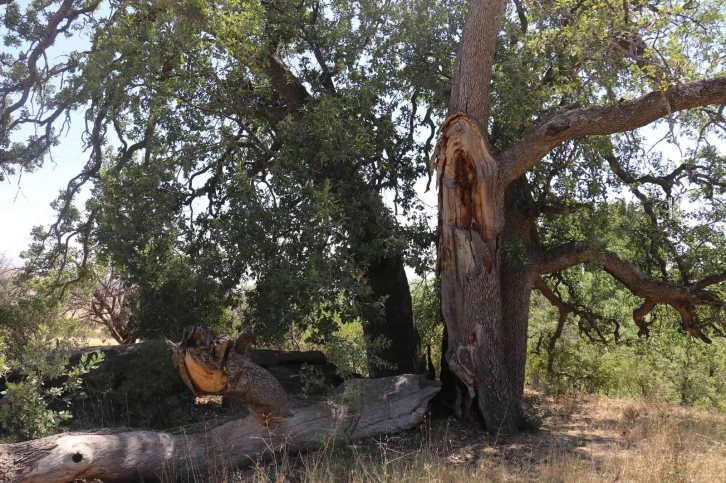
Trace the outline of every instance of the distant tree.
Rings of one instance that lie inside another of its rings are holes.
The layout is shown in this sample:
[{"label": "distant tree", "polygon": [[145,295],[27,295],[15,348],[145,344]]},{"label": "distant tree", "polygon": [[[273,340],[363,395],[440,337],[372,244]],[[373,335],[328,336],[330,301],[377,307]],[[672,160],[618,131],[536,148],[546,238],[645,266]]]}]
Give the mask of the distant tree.
[{"label": "distant tree", "polygon": [[132,302],[135,289],[124,277],[117,274],[111,266],[91,277],[89,281],[92,285],[90,290],[85,290],[81,287],[74,288],[67,303],[71,316],[80,319],[90,326],[102,327],[120,344],[128,344],[136,342],[138,333],[137,314],[135,314]]},{"label": "distant tree", "polygon": [[[222,293],[229,294],[242,283],[251,284],[247,314],[272,337],[294,324],[314,327],[316,337],[324,339],[331,333],[335,312],[345,320],[362,319],[368,339],[382,337],[391,342],[376,355],[389,363],[369,370],[374,375],[413,371],[419,358],[405,264],[418,265],[418,257],[433,239],[412,185],[426,172],[431,141],[424,146],[414,140],[422,128],[433,138],[435,107],[424,107],[425,100],[438,96],[438,75],[422,58],[410,63],[414,42],[428,42],[415,25],[415,12],[401,6],[377,2],[262,2],[156,1],[99,3],[66,0],[22,8],[13,1],[7,8],[5,38],[18,52],[6,54],[0,87],[5,99],[2,165],[6,172],[34,168],[57,141],[68,111],[85,108],[89,162],[57,200],[58,222],[36,234],[39,242],[31,251],[32,267],[65,271],[68,245],[98,246],[115,266],[129,273],[132,280],[163,269],[168,254],[182,255],[196,275],[219,283]],[[43,53],[64,35],[86,36],[91,46],[58,60]],[[90,180],[95,192],[84,213],[71,206],[76,193]],[[11,140],[11,134],[26,126],[40,127],[44,132],[23,142]],[[390,196],[405,224],[383,202]],[[454,23],[441,29],[445,40],[456,32]],[[448,62],[449,49],[437,51],[437,61]],[[446,10],[432,3],[441,16]],[[87,262],[86,251],[76,258]]]},{"label": "distant tree", "polygon": [[61,312],[61,305],[56,297],[47,297],[40,294],[35,280],[27,280],[23,275],[21,270],[15,268],[7,257],[1,256],[0,261],[0,358],[15,364],[25,363],[35,358],[37,354],[54,348],[57,344],[57,337],[63,338],[68,329],[73,329],[66,324]]}]

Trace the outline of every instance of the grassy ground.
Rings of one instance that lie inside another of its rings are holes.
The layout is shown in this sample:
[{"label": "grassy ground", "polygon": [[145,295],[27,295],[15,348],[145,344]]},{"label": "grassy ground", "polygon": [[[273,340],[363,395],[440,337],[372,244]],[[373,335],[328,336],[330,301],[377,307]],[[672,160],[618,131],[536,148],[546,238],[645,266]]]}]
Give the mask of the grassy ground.
[{"label": "grassy ground", "polygon": [[380,439],[368,439],[351,446],[330,444],[321,450],[301,455],[282,455],[242,472],[216,467],[213,474],[200,477],[195,481],[222,482],[439,482],[696,482],[726,482],[726,416],[679,407],[592,396],[581,396],[555,400],[543,399],[541,409],[546,415],[540,432],[509,437],[492,437],[454,420],[434,420],[413,431]]}]

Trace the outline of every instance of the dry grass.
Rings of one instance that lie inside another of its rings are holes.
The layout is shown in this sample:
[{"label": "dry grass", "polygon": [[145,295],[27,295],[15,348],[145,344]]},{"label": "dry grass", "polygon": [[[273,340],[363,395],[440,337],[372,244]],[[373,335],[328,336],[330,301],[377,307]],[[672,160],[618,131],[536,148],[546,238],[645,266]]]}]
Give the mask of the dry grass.
[{"label": "dry grass", "polygon": [[235,472],[221,466],[214,467],[214,474],[195,480],[213,482],[365,482],[573,482],[726,482],[726,419],[723,415],[673,406],[592,396],[544,401],[542,409],[549,413],[539,433],[495,438],[453,420],[428,421],[420,429],[403,434],[380,439],[371,439],[350,445],[328,443],[322,450],[301,455],[279,455],[246,471]]}]

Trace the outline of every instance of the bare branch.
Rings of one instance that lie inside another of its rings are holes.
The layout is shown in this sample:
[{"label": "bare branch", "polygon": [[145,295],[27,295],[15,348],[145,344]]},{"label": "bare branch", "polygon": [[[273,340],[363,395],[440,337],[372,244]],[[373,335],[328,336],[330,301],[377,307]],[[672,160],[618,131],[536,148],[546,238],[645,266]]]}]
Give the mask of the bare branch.
[{"label": "bare branch", "polygon": [[534,286],[551,304],[557,308],[559,312],[558,321],[555,331],[550,335],[547,350],[548,354],[547,365],[548,372],[552,373],[554,362],[554,350],[557,342],[561,336],[568,316],[574,309],[565,302],[547,286],[541,277],[537,277],[535,281]]}]

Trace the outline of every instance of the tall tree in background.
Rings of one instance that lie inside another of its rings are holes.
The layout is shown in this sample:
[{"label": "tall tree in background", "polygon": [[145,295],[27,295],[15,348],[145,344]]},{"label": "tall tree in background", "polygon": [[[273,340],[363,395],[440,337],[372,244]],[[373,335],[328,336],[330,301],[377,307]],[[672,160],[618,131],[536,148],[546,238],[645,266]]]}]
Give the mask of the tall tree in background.
[{"label": "tall tree in background", "polygon": [[[67,1],[22,9],[13,1],[6,8],[6,37],[19,48],[18,55],[6,54],[2,90],[6,104],[2,166],[5,171],[36,166],[56,141],[68,112],[84,106],[89,163],[57,201],[58,222],[36,233],[39,242],[30,250],[31,266],[62,273],[73,267],[67,254],[75,239],[83,248],[77,255],[79,276],[94,252],[126,272],[142,294],[161,294],[171,278],[158,277],[178,262],[193,268],[195,277],[205,280],[213,298],[233,293],[241,283],[255,283],[248,296],[248,318],[269,334],[279,334],[293,325],[311,329],[316,340],[324,341],[339,320],[362,319],[365,332],[383,365],[370,364],[372,376],[414,371],[418,350],[405,264],[413,265],[432,240],[412,185],[426,170],[427,150],[414,139],[422,125],[433,132],[433,108],[416,106],[437,97],[437,72],[428,65],[411,62],[412,42],[426,42],[426,37],[414,31],[413,12],[402,5],[373,2],[222,1],[179,2],[110,2],[97,10],[98,3]],[[57,37],[73,33],[90,38],[90,48],[54,65],[44,53]],[[95,188],[85,214],[73,207],[72,200],[89,180]],[[42,126],[43,135],[12,143],[9,134],[25,126]],[[384,195],[393,198],[399,218],[384,204]],[[456,23],[442,29],[444,38],[456,34]],[[38,109],[22,110],[33,103],[33,91],[39,91]],[[140,327],[151,324],[140,317]],[[436,57],[448,59],[446,50]]]},{"label": "tall tree in background", "polygon": [[[649,39],[660,20],[653,15],[673,15],[667,28],[677,27],[681,8],[624,3],[617,7],[582,2],[558,8],[549,19],[539,18],[539,23],[554,22],[563,37],[572,36],[585,22],[588,29],[606,25],[605,35],[590,29],[594,46],[603,41],[627,59],[649,79],[657,90],[643,96],[602,107],[566,108],[565,104],[574,97],[568,92],[558,92],[557,77],[583,76],[604,51],[570,52],[563,45],[553,56],[541,82],[552,85],[552,101],[560,100],[557,113],[532,119],[532,126],[517,132],[506,132],[505,115],[491,119],[490,107],[494,98],[491,83],[497,42],[506,5],[504,0],[471,0],[455,66],[449,116],[442,126],[436,158],[439,188],[439,256],[443,311],[448,335],[447,362],[460,383],[456,408],[463,413],[475,400],[490,433],[514,432],[520,424],[526,354],[528,312],[531,289],[541,276],[586,263],[597,264],[645,301],[634,313],[635,321],[647,332],[646,316],[656,304],[668,304],[680,313],[685,332],[705,339],[695,312],[699,306],[722,307],[723,301],[707,287],[726,279],[726,274],[683,273],[684,267],[675,267],[681,280],[673,281],[665,263],[660,277],[649,273],[603,247],[579,241],[548,247],[541,241],[537,219],[544,210],[556,211],[556,207],[535,204],[529,172],[562,144],[588,136],[600,136],[629,131],[685,110],[726,103],[726,76],[693,81],[689,78],[704,68],[711,74],[723,74],[723,61],[689,64],[680,51],[676,68],[660,55],[658,39]],[[692,183],[723,187],[722,160],[714,166],[683,166],[664,176],[634,176],[621,166],[610,141],[600,139],[597,155],[607,159],[617,175],[639,193],[637,185],[651,183],[663,188],[667,196],[684,170],[715,172],[716,176],[694,174],[686,179]],[[512,35],[504,48],[524,48],[529,18],[521,3],[515,2],[521,31]],[[669,41],[686,48],[688,35],[678,38],[676,29]],[[710,13],[723,19],[723,5],[715,4]],[[641,192],[643,209],[652,212],[652,205]],[[672,255],[677,262],[683,249],[674,248]],[[579,15],[578,9],[605,9]],[[621,74],[620,85],[626,85],[628,74]],[[563,212],[577,207],[569,200]],[[548,182],[562,175],[554,170]],[[671,240],[664,231],[660,241]]]}]

